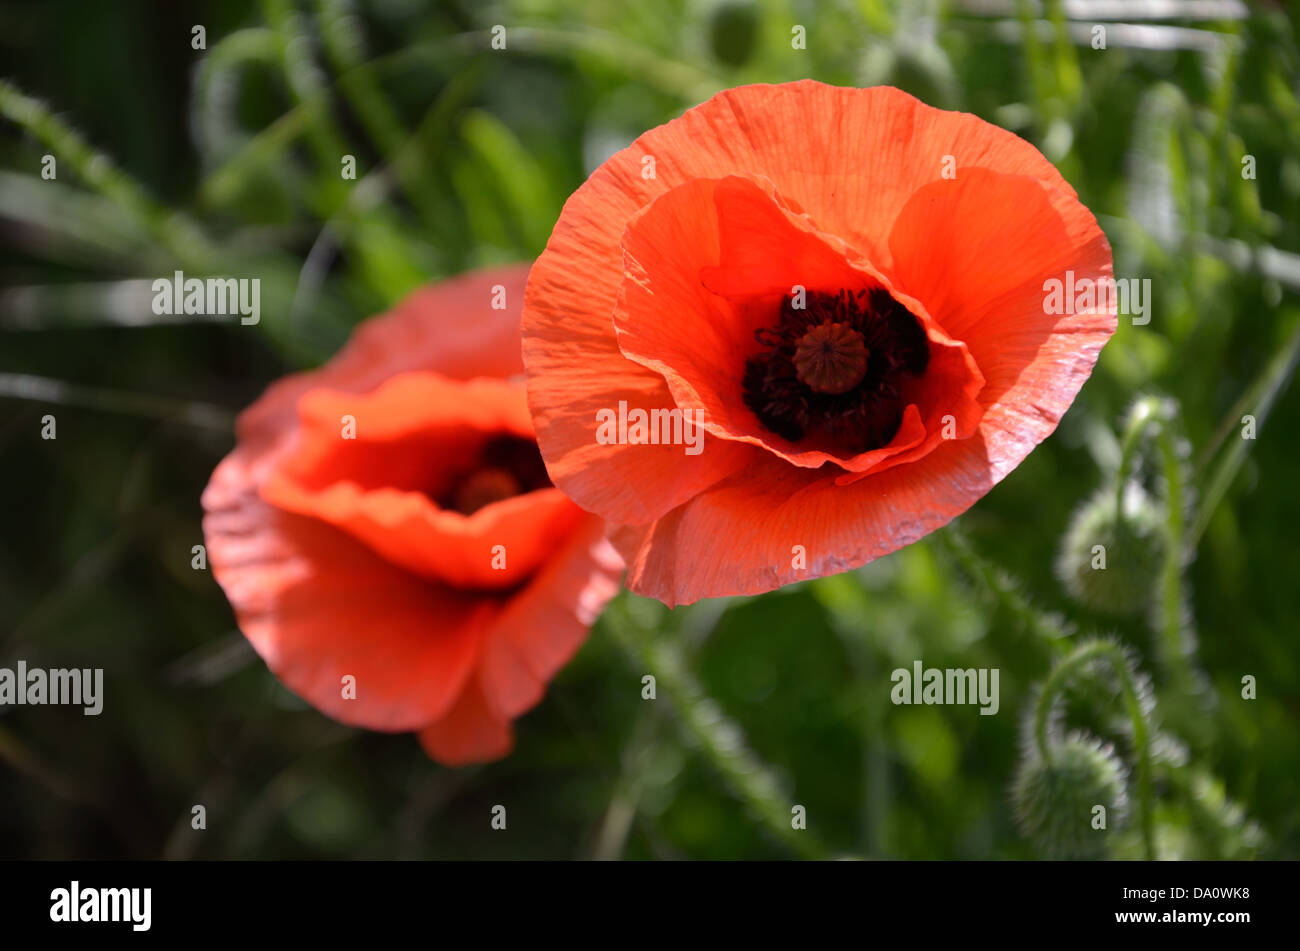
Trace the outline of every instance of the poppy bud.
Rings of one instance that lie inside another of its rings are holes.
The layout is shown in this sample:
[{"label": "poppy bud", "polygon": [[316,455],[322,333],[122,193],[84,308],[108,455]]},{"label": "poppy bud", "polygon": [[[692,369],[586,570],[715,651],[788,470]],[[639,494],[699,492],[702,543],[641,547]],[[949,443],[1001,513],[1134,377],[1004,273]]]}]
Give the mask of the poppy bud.
[{"label": "poppy bud", "polygon": [[1154,501],[1145,490],[1133,482],[1124,493],[1121,515],[1118,511],[1114,489],[1102,489],[1077,510],[1063,539],[1057,562],[1057,573],[1073,600],[1100,612],[1118,615],[1137,613],[1148,601],[1156,586],[1164,549],[1160,516]]},{"label": "poppy bud", "polygon": [[1051,759],[1043,759],[1035,749],[1022,760],[1013,787],[1012,793],[1020,828],[1046,857],[1068,859],[1101,859],[1107,855],[1107,831],[1122,825],[1127,813],[1126,773],[1111,747],[1083,734],[1073,734],[1051,748]]}]

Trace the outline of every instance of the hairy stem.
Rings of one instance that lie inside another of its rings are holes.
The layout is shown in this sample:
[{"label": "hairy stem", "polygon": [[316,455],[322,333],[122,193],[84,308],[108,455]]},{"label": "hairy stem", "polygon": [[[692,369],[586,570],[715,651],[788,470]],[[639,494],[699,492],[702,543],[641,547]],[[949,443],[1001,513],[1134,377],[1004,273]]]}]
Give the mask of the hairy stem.
[{"label": "hairy stem", "polygon": [[1154,805],[1149,728],[1128,660],[1117,645],[1104,641],[1095,641],[1082,645],[1054,667],[1043,686],[1036,705],[1034,717],[1034,736],[1039,753],[1047,763],[1053,760],[1048,726],[1056,698],[1075,673],[1092,661],[1102,658],[1110,663],[1119,681],[1127,713],[1133,728],[1133,744],[1138,763],[1139,819],[1145,854],[1148,861],[1155,858],[1153,821]]},{"label": "hairy stem", "polygon": [[752,752],[740,728],[707,695],[689,668],[678,644],[653,633],[628,610],[629,595],[624,595],[606,611],[608,628],[635,663],[642,669],[651,673],[679,716],[680,726],[720,775],[734,794],[745,803],[772,835],[802,857],[815,859],[827,857],[827,852],[812,830],[792,828],[792,807],[775,773]]}]

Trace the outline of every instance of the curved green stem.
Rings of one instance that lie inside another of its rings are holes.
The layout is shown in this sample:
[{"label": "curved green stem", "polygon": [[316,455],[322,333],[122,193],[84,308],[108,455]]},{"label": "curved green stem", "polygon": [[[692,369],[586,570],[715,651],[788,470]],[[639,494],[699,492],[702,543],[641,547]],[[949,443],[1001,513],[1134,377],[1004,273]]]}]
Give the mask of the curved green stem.
[{"label": "curved green stem", "polygon": [[205,165],[211,164],[213,155],[239,141],[240,135],[234,117],[240,75],[249,65],[274,65],[277,53],[275,34],[265,27],[252,27],[238,30],[214,42],[196,67],[193,100],[195,116],[196,143]]},{"label": "curved green stem", "polygon": [[439,215],[438,197],[433,188],[426,170],[398,160],[411,136],[384,94],[372,69],[363,59],[363,44],[349,4],[342,0],[315,0],[325,52],[338,77],[336,83],[348,99],[367,132],[389,161],[405,193],[420,213],[426,225],[433,226]]},{"label": "curved green stem", "polygon": [[110,201],[132,225],[158,242],[178,261],[195,262],[209,259],[215,253],[212,244],[196,223],[180,212],[172,212],[149,197],[141,187],[105,154],[92,147],[81,134],[53,114],[42,102],[26,95],[10,82],[0,79],[0,117],[8,119],[27,131],[59,160],[67,163],[87,186]]},{"label": "curved green stem", "polygon": [[1143,397],[1135,403],[1130,411],[1127,424],[1121,438],[1121,455],[1116,480],[1116,522],[1121,528],[1125,524],[1123,506],[1125,488],[1130,480],[1138,449],[1149,426],[1160,417],[1159,401],[1152,397]]},{"label": "curved green stem", "polygon": [[1186,613],[1184,609],[1183,572],[1186,555],[1184,490],[1184,472],[1174,437],[1165,426],[1160,426],[1156,438],[1163,465],[1166,484],[1167,548],[1160,579],[1159,605],[1160,637],[1169,671],[1184,694],[1192,689],[1194,681],[1191,666],[1191,643],[1185,635]]},{"label": "curved green stem", "polygon": [[1039,753],[1046,762],[1052,762],[1052,751],[1048,733],[1049,719],[1057,696],[1073,674],[1086,664],[1097,659],[1107,660],[1113,668],[1120,683],[1127,713],[1132,724],[1134,750],[1138,761],[1139,819],[1145,854],[1148,861],[1155,858],[1153,822],[1154,804],[1149,728],[1127,658],[1117,645],[1102,640],[1080,646],[1051,670],[1038,699],[1034,716],[1034,737]]},{"label": "curved green stem", "polygon": [[1018,582],[1004,570],[987,560],[977,551],[957,524],[951,524],[933,537],[940,541],[962,570],[968,577],[987,590],[997,604],[1018,620],[1024,628],[1037,636],[1036,643],[1043,645],[1053,654],[1060,654],[1068,646],[1073,630],[1061,620],[1036,608],[1021,590]]},{"label": "curved green stem", "polygon": [[[303,17],[288,0],[263,0],[262,5],[264,17],[275,38],[280,66],[294,104],[302,105],[329,100],[329,85],[307,51],[311,49]],[[343,135],[326,109],[312,112],[312,120],[306,129],[308,143],[315,153],[323,171],[335,169],[342,156],[351,150],[345,145]]]},{"label": "curved green stem", "polygon": [[1167,671],[1180,695],[1187,696],[1193,691],[1196,679],[1191,668],[1192,647],[1186,632],[1187,615],[1184,609],[1183,570],[1187,555],[1185,488],[1186,478],[1175,435],[1170,427],[1176,411],[1169,402],[1147,395],[1134,404],[1121,439],[1121,457],[1116,480],[1116,515],[1117,531],[1122,537],[1126,524],[1123,508],[1124,491],[1131,477],[1138,450],[1146,436],[1150,433],[1159,452],[1165,483],[1165,548],[1153,622],[1157,630],[1157,643]]}]

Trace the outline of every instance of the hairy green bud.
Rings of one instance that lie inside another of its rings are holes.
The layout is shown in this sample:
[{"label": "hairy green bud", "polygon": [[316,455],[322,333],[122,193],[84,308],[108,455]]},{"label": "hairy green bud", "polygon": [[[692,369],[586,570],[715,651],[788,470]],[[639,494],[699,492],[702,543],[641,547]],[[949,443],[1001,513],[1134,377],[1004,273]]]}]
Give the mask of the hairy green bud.
[{"label": "hairy green bud", "polygon": [[1046,857],[1068,859],[1100,859],[1108,855],[1109,831],[1123,824],[1127,816],[1126,772],[1111,747],[1083,734],[1075,734],[1051,746],[1049,759],[1044,759],[1034,747],[1023,758],[1013,785],[1012,795],[1021,829]]},{"label": "hairy green bud", "polygon": [[1129,615],[1137,613],[1150,603],[1160,572],[1164,550],[1164,538],[1159,511],[1153,499],[1139,486],[1131,483],[1125,492],[1121,516],[1117,511],[1116,492],[1112,489],[1099,491],[1077,510],[1063,539],[1056,566],[1058,575],[1071,597],[1078,602],[1097,611],[1114,615]]}]

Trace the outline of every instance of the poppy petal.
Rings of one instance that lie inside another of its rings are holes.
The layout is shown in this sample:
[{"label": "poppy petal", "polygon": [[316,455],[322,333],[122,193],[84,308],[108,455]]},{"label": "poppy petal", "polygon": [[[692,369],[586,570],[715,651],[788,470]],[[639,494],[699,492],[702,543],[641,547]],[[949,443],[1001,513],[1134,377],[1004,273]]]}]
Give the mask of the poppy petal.
[{"label": "poppy petal", "polygon": [[[661,196],[631,222],[623,238],[625,277],[614,316],[619,346],[629,359],[664,375],[677,405],[700,414],[707,429],[721,437],[758,445],[801,467],[817,468],[831,461],[857,477],[881,467],[921,457],[941,438],[966,438],[984,411],[974,398],[985,382],[963,344],[948,337],[912,299],[898,291],[867,262],[834,237],[818,233],[806,215],[796,215],[753,182],[734,177],[718,181],[698,180]],[[904,413],[904,423],[888,445],[849,456],[831,446],[813,448],[791,442],[765,429],[743,399],[743,375],[747,360],[759,349],[754,332],[772,321],[781,297],[797,289],[862,289],[882,286],[910,304],[930,340],[932,359],[923,381],[903,395],[917,404]]]},{"label": "poppy petal", "polygon": [[540,699],[548,682],[581,646],[590,628],[608,601],[618,592],[617,578],[623,567],[618,554],[604,538],[603,524],[592,519],[585,528],[575,531],[565,545],[503,609],[486,637],[481,665],[483,689],[491,707],[503,717],[515,717],[534,706]]},{"label": "poppy petal", "polygon": [[[471,457],[490,436],[505,432],[527,437],[532,433],[523,394],[517,385],[484,377],[458,382],[430,373],[406,373],[387,381],[372,393],[354,394],[315,389],[301,398],[298,436],[262,485],[261,497],[284,510],[317,517],[346,531],[393,563],[429,579],[468,588],[501,589],[517,585],[551,554],[554,538],[566,536],[583,516],[557,489],[539,490],[487,505],[470,515],[440,508],[433,498],[442,494],[455,470],[448,469]],[[351,438],[340,438],[340,422],[350,419]]]},{"label": "poppy petal", "polygon": [[[570,272],[541,274],[528,290],[558,315],[566,311],[572,315],[523,343],[532,352],[537,382],[529,389],[529,402],[537,432],[545,432],[552,451],[543,453],[551,480],[583,508],[610,513],[627,522],[648,522],[744,465],[750,447],[726,443],[704,432],[701,451],[687,455],[682,445],[607,443],[598,440],[600,414],[612,413],[622,417],[639,410],[647,414],[675,409],[675,402],[662,376],[629,363],[615,343],[612,320],[613,298],[602,316],[590,312],[590,274],[582,275],[583,261]],[[566,354],[561,360],[553,356],[553,344]],[[578,348],[583,354],[581,360],[572,359]]]},{"label": "poppy petal", "polygon": [[[429,583],[392,565],[339,530],[310,518],[289,514],[263,502],[253,491],[230,488],[247,485],[238,455],[231,455],[217,468],[205,504],[204,530],[210,564],[236,614],[240,629],[283,683],[314,706],[342,722],[378,730],[414,730],[442,716],[457,697],[478,656],[484,623],[497,607],[481,597]],[[344,696],[345,677],[354,677],[355,700]]]},{"label": "poppy petal", "polygon": [[[832,476],[788,465],[775,456],[764,457],[742,476],[723,481],[649,526],[611,526],[610,539],[628,564],[627,587],[672,606],[691,603],[701,598],[757,594],[790,583],[849,570],[908,545],[959,515],[992,488],[990,464],[979,433],[963,441],[943,440],[926,458],[924,466],[897,466],[841,487]],[[713,544],[702,540],[727,538],[727,558],[720,558]]]},{"label": "poppy petal", "polygon": [[[978,399],[987,407],[981,426],[1000,478],[1052,432],[1090,374],[1103,346],[1115,332],[1117,321],[1113,299],[1087,313],[1048,314],[1046,284],[1050,280],[1095,282],[1107,280],[1112,272],[1110,245],[1087,208],[1027,177],[968,168],[956,180],[922,188],[904,208],[890,236],[896,279],[926,303],[948,332],[965,340],[987,382]],[[994,213],[1009,206],[1016,214]]]},{"label": "poppy petal", "polygon": [[419,742],[430,757],[448,766],[462,766],[498,759],[508,754],[513,746],[513,730],[509,720],[496,714],[488,703],[477,677],[471,679],[452,709],[436,722],[421,729],[418,734]]},{"label": "poppy petal", "polygon": [[298,402],[298,418],[292,447],[276,467],[283,477],[306,489],[321,489],[340,482],[351,482],[363,488],[395,488],[437,496],[447,489],[450,478],[490,437],[505,433],[531,439],[532,427],[520,387],[503,380],[485,378],[457,381],[434,373],[414,372],[397,375],[370,392],[356,393],[320,388],[305,393]]},{"label": "poppy petal", "polygon": [[322,367],[283,378],[270,385],[260,398],[240,414],[235,427],[241,444],[259,450],[292,431],[299,399],[311,389],[324,388],[355,393],[371,391],[391,377],[408,371],[427,370],[461,381],[480,376],[506,378],[523,372],[519,336],[519,314],[530,265],[515,264],[461,275],[413,291],[390,311],[367,320],[357,327],[345,345]]}]

